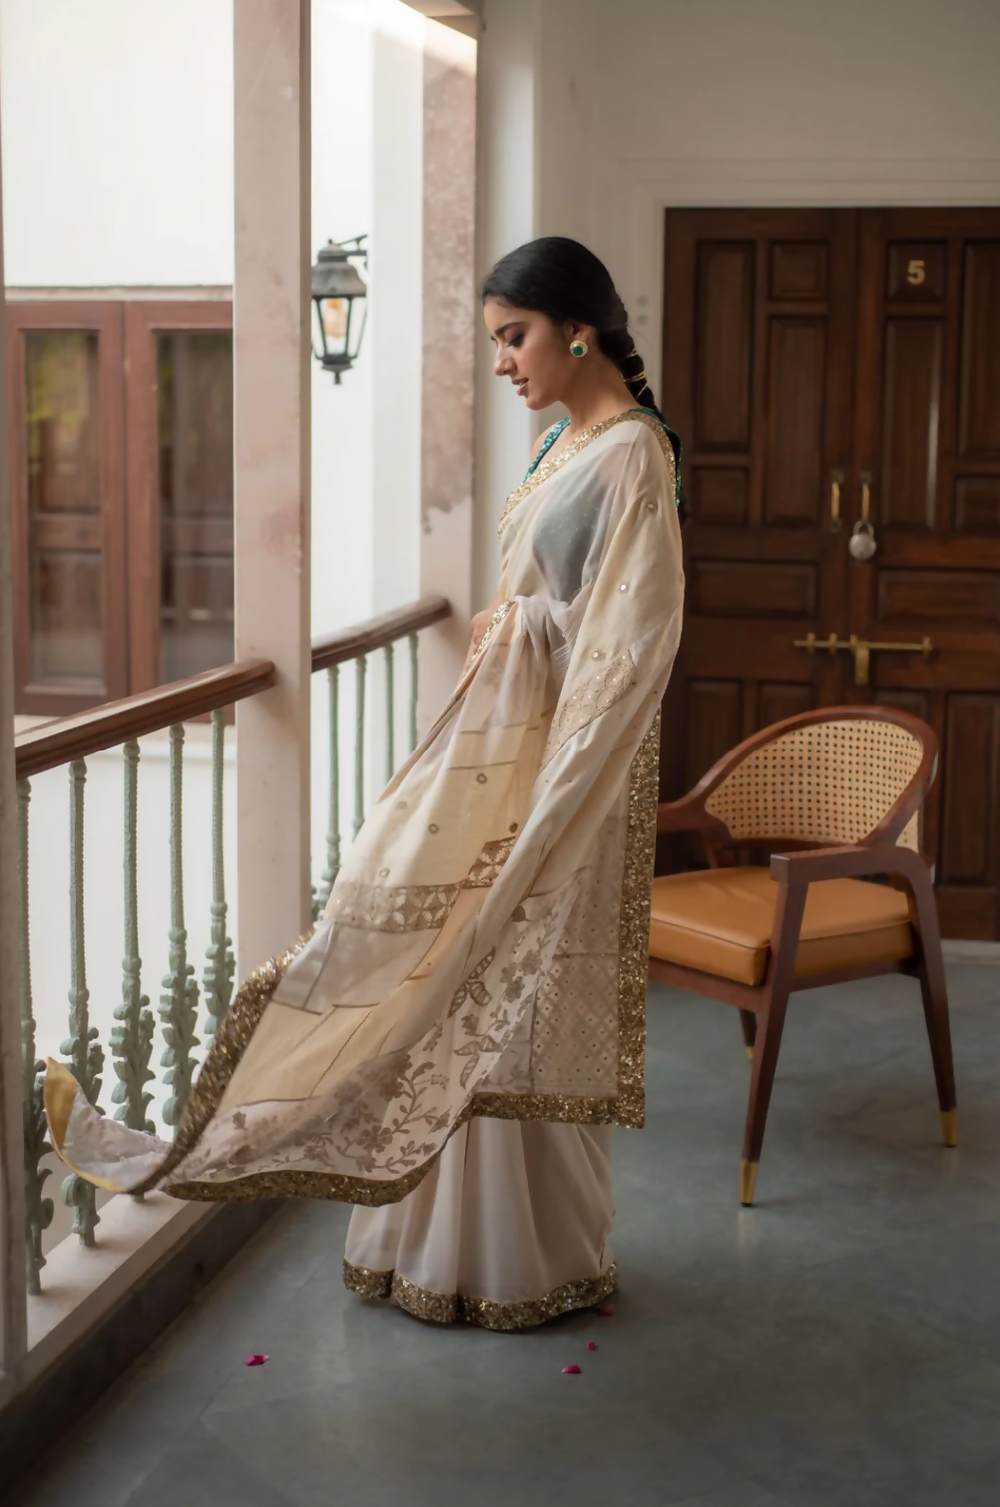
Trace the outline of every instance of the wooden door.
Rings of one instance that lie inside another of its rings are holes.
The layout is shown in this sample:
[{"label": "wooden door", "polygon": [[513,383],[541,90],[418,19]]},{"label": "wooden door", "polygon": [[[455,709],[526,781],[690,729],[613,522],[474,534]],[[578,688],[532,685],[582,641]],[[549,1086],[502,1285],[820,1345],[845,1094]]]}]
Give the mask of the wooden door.
[{"label": "wooden door", "polygon": [[[663,407],[685,440],[687,621],[665,709],[663,795],[670,799],[690,787],[722,752],[764,725],[810,707],[874,701],[912,711],[934,725],[941,747],[940,774],[926,812],[925,847],[934,856],[944,933],[954,937],[1000,939],[1000,210],[905,210],[670,211],[667,216]],[[869,559],[854,558],[849,541],[866,508],[875,550]],[[810,633],[843,645],[832,653],[801,648]],[[693,852],[677,850],[666,862],[691,862]]]},{"label": "wooden door", "polygon": [[933,645],[928,657],[908,649],[870,650],[867,685],[853,685],[849,700],[871,700],[908,709],[934,726],[941,746],[940,773],[926,812],[925,846],[935,855],[938,898],[945,936],[985,939],[1000,938],[1000,211],[907,209],[863,213],[860,219],[859,296],[854,473],[848,506],[851,525],[858,520],[866,486],[876,551],[869,562],[848,560],[848,628],[861,642]]},{"label": "wooden door", "polygon": [[663,409],[684,442],[683,490],[689,517],[684,529],[687,594],[687,623],[664,714],[664,797],[673,798],[692,785],[722,753],[761,727],[792,714],[843,700],[845,667],[837,657],[809,655],[794,646],[810,633],[844,632],[846,557],[840,517],[850,465],[853,409],[856,215],[826,210],[774,211],[670,211],[667,218]]}]

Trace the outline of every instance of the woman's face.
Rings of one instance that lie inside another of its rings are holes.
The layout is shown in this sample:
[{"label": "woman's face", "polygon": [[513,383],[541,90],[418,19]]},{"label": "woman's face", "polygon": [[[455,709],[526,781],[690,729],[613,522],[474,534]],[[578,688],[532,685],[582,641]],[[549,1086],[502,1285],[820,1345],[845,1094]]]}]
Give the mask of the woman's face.
[{"label": "woman's face", "polygon": [[594,341],[591,328],[572,324],[556,327],[545,314],[513,306],[491,296],[484,304],[484,318],[488,332],[495,346],[494,374],[511,380],[517,393],[531,410],[540,410],[560,401],[565,401],[579,373],[581,362],[569,352],[570,343],[578,337],[590,344]]}]

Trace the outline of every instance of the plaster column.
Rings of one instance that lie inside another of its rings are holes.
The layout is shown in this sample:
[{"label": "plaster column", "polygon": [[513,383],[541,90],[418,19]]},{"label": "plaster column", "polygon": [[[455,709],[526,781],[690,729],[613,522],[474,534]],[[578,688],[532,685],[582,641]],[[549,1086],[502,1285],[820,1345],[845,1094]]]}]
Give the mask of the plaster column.
[{"label": "plaster column", "polygon": [[[543,0],[484,0],[478,60],[476,266],[479,279],[501,255],[539,234],[536,81]],[[493,349],[484,333],[477,329],[475,370],[476,392],[475,450],[474,587],[477,608],[485,606],[494,593],[499,571],[499,548],[496,529],[505,498],[523,477],[538,428],[534,417],[507,384],[493,378]]]},{"label": "plaster column", "polygon": [[423,728],[433,720],[455,686],[468,647],[471,615],[483,604],[475,600],[473,573],[473,399],[476,340],[481,339],[476,292],[474,231],[475,227],[476,48],[472,39],[429,20],[425,40],[423,88],[423,352],[422,379],[420,595],[444,594],[452,604],[453,616],[422,634],[419,722]]},{"label": "plaster column", "polygon": [[234,6],[235,212],[234,353],[236,657],[264,656],[276,664],[279,682],[272,691],[240,703],[237,712],[237,804],[238,968],[240,976],[292,943],[310,921],[309,782],[310,660],[310,44],[310,0],[256,0]]},{"label": "plaster column", "polygon": [[[22,1116],[22,1056],[18,976],[19,941],[14,738],[14,690],[9,485],[8,467],[0,465],[0,1402],[15,1383],[27,1346]],[[7,435],[7,346],[5,325],[0,324],[0,434]],[[0,281],[3,275],[3,232],[0,212]]]}]

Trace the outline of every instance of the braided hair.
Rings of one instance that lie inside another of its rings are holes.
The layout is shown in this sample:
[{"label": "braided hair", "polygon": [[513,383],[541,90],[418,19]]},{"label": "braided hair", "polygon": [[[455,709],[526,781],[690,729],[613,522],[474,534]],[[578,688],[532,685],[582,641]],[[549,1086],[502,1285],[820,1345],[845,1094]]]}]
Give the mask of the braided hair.
[{"label": "braided hair", "polygon": [[644,364],[629,333],[627,312],[608,271],[596,255],[580,243],[568,238],[553,236],[540,238],[522,245],[499,260],[482,284],[482,302],[491,296],[511,305],[544,313],[555,325],[576,321],[593,327],[600,350],[616,365],[637,406],[649,409],[661,416],[644,370]]}]

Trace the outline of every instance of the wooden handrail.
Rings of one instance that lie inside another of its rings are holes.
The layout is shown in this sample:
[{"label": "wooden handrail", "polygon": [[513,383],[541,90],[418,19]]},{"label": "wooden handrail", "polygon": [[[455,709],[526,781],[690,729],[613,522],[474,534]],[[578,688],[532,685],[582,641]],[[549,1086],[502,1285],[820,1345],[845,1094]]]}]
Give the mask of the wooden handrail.
[{"label": "wooden handrail", "polygon": [[432,596],[367,621],[363,624],[315,639],[312,644],[312,671],[316,672],[359,657],[451,616],[452,610],[450,602],[442,596]]},{"label": "wooden handrail", "polygon": [[20,780],[229,705],[272,687],[275,683],[275,667],[269,660],[253,659],[213,669],[179,681],[36,726],[15,736],[16,776]]},{"label": "wooden handrail", "polygon": [[[222,708],[275,686],[275,666],[268,660],[252,659],[220,667],[139,694],[38,725],[15,736],[16,778],[29,778],[42,772]],[[450,616],[453,608],[446,598],[435,595],[312,642],[312,672],[359,657]]]}]

